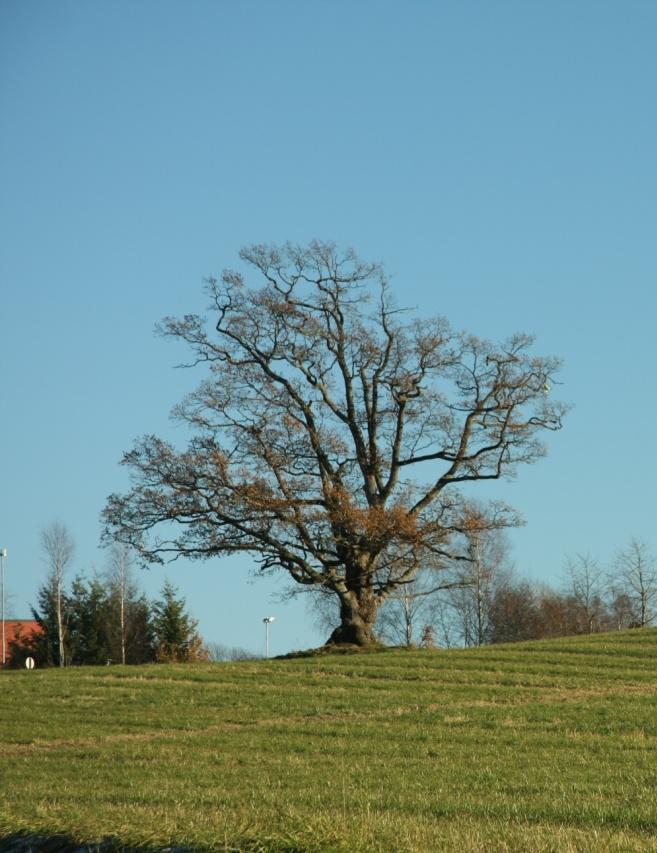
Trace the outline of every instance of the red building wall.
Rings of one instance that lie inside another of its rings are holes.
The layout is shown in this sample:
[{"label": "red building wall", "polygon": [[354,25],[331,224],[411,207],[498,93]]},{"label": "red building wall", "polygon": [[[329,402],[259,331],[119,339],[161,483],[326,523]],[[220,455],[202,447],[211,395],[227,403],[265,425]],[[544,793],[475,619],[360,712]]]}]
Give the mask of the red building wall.
[{"label": "red building wall", "polygon": [[[4,629],[6,660],[9,660],[11,652],[10,647],[16,637],[24,639],[36,633],[41,633],[42,629],[37,621],[27,619],[25,620],[5,620]],[[2,662],[1,657],[2,647],[0,644],[0,666]]]}]

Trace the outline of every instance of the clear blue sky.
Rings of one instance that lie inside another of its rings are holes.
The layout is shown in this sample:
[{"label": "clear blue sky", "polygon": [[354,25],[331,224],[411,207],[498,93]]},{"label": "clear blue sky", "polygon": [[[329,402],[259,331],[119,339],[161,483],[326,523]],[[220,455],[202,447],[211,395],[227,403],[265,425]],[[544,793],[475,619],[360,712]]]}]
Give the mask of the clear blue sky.
[{"label": "clear blue sky", "polygon": [[[0,0],[0,546],[8,547],[7,584],[15,614],[26,616],[44,574],[38,532],[53,518],[65,522],[78,544],[73,572],[103,567],[98,518],[107,495],[127,485],[118,461],[135,437],[148,431],[183,440],[168,411],[201,375],[172,369],[185,353],[151,333],[161,316],[203,309],[202,278],[235,263],[241,244],[332,239],[386,264],[400,301],[426,314],[445,313],[456,326],[495,339],[520,329],[537,334],[536,352],[565,358],[560,397],[576,404],[563,432],[550,437],[550,455],[509,484],[485,485],[480,497],[505,497],[526,517],[527,527],[512,534],[517,569],[533,578],[556,582],[566,553],[589,552],[605,563],[633,535],[655,548],[657,239],[657,4],[651,0],[519,2],[293,2]],[[174,564],[165,573],[183,592],[207,639],[262,649],[262,617],[273,614],[272,653],[319,643],[302,605],[275,602],[273,582],[249,580],[249,560],[229,559],[202,564]],[[165,571],[157,567],[139,578],[150,595],[160,589]]]}]

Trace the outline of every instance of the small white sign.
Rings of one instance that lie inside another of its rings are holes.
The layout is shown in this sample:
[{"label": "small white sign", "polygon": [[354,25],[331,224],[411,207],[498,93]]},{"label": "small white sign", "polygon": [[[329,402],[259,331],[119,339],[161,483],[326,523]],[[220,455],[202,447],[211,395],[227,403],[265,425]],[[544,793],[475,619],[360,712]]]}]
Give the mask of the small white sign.
[{"label": "small white sign", "polygon": [[35,662],[33,658],[31,657],[27,657],[25,661],[25,666],[28,670],[32,670],[35,666]]}]

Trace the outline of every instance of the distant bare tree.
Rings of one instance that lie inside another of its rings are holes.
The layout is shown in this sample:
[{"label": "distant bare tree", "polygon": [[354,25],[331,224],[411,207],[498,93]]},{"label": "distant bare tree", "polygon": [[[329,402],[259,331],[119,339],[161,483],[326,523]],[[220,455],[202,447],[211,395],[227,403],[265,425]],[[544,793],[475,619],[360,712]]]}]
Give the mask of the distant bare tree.
[{"label": "distant bare tree", "polygon": [[420,572],[415,578],[397,589],[390,595],[379,610],[376,630],[382,639],[394,645],[411,646],[421,638],[421,631],[429,625],[432,597],[435,592],[435,579],[427,572]]},{"label": "distant bare tree", "polygon": [[532,638],[555,637],[570,636],[588,631],[588,625],[580,607],[572,596],[556,590],[546,584],[534,583],[532,587],[534,596],[534,605],[532,609],[535,619],[532,631]]},{"label": "distant bare tree", "polygon": [[508,561],[509,546],[503,530],[511,522],[505,507],[503,512],[494,504],[485,507],[477,502],[464,505],[461,527],[453,538],[451,555],[431,562],[410,581],[398,587],[386,600],[380,609],[377,628],[384,640],[408,646],[419,641],[422,629],[430,626],[436,634],[434,623],[441,623],[444,630],[446,613],[439,603],[447,601],[451,609],[450,634],[460,634],[465,645],[480,645],[487,641],[488,613],[493,587]]},{"label": "distant bare tree", "polygon": [[618,553],[614,563],[610,584],[613,598],[623,593],[631,605],[634,625],[643,627],[653,622],[657,616],[657,562],[646,543],[633,538],[625,548]]},{"label": "distant bare tree", "polygon": [[541,636],[540,623],[536,590],[528,581],[522,580],[519,582],[509,581],[498,586],[494,593],[490,611],[490,643],[513,642],[532,639]]},{"label": "distant bare tree", "polygon": [[131,577],[133,561],[131,550],[125,545],[121,543],[115,543],[110,547],[109,558],[109,564],[106,574],[110,589],[110,595],[118,610],[118,623],[121,663],[126,664],[126,650],[128,627],[128,617],[129,605],[135,595],[136,589]]},{"label": "distant bare tree", "polygon": [[578,554],[574,557],[567,557],[565,567],[564,592],[572,601],[576,609],[574,630],[578,632],[586,632],[591,633],[602,630],[606,612],[604,597],[604,584],[603,573],[599,565],[594,558],[586,554]]},{"label": "distant bare tree", "polygon": [[62,667],[66,665],[65,641],[65,628],[63,612],[63,585],[65,573],[71,562],[74,552],[74,540],[65,525],[59,521],[54,521],[41,530],[41,546],[45,561],[49,570],[49,577],[48,582],[53,592],[56,616],[58,638],[59,666]]},{"label": "distant bare tree", "polygon": [[469,522],[464,528],[465,550],[464,559],[452,562],[451,575],[452,583],[444,597],[451,609],[452,633],[460,638],[463,646],[478,646],[487,643],[490,627],[490,612],[495,590],[501,584],[509,582],[511,569],[509,541],[504,530],[494,522],[494,516],[488,515],[481,505],[471,505],[468,516]]},{"label": "distant bare tree", "polygon": [[206,644],[206,648],[209,660],[213,662],[229,662],[253,660],[260,659],[262,656],[240,647],[230,646],[216,642],[211,642]]},{"label": "distant bare tree", "polygon": [[633,604],[630,598],[626,593],[612,587],[610,594],[611,598],[609,606],[611,623],[615,629],[620,630],[633,627],[635,625]]},{"label": "distant bare tree", "polygon": [[434,638],[437,644],[444,648],[451,648],[459,645],[460,637],[457,631],[454,609],[445,596],[438,595],[432,602],[430,612],[431,626],[434,632]]}]

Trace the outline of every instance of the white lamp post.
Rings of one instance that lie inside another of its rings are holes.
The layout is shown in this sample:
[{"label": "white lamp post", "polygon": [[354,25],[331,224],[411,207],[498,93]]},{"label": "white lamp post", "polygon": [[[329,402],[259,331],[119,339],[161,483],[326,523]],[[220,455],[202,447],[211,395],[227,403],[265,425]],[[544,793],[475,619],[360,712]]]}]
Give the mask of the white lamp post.
[{"label": "white lamp post", "polygon": [[7,548],[0,548],[0,589],[1,607],[2,629],[2,666],[4,667],[6,660],[5,622],[5,599],[4,576],[4,561],[7,556]]},{"label": "white lamp post", "polygon": [[268,658],[269,654],[269,626],[276,618],[272,616],[264,617],[263,621],[265,625],[266,631],[266,652],[265,657]]}]

